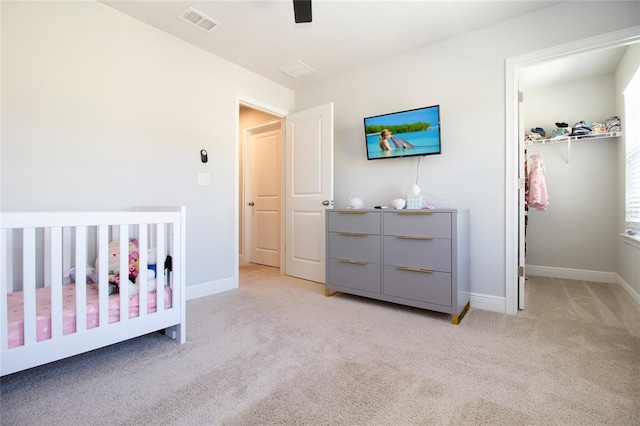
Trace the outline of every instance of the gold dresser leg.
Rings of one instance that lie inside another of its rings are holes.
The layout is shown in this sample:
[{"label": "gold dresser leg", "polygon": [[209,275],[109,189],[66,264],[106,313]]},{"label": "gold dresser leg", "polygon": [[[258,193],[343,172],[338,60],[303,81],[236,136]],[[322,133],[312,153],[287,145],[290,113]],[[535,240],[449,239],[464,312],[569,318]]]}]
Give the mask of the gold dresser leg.
[{"label": "gold dresser leg", "polygon": [[459,323],[470,308],[470,302],[467,302],[467,303],[463,309],[460,313],[461,314],[453,314],[452,317],[452,324],[456,325],[460,324]]},{"label": "gold dresser leg", "polygon": [[338,293],[340,292],[338,291],[331,292],[331,290],[325,286],[325,296],[328,297],[332,296]]}]

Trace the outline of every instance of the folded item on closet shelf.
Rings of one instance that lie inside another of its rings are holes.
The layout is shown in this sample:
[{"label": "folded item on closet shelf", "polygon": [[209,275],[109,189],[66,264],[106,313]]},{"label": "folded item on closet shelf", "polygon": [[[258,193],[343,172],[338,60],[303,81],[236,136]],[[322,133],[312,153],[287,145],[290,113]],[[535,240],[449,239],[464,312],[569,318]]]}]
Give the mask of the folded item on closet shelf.
[{"label": "folded item on closet shelf", "polygon": [[574,129],[577,128],[583,128],[588,130],[592,130],[591,129],[593,125],[592,123],[584,121],[580,121],[574,124]]},{"label": "folded item on closet shelf", "polygon": [[574,128],[572,134],[574,136],[581,136],[588,135],[591,131],[587,129],[581,128]]},{"label": "folded item on closet shelf", "polygon": [[580,121],[576,123],[575,124],[572,130],[572,135],[578,136],[585,135],[591,133],[592,125],[593,124],[585,121]]},{"label": "folded item on closet shelf", "polygon": [[617,132],[621,131],[621,124],[620,120],[618,116],[611,116],[605,121],[605,125],[608,132]]},{"label": "folded item on closet shelf", "polygon": [[552,136],[552,138],[568,137],[570,134],[569,130],[566,128],[556,128],[553,133]]},{"label": "folded item on closet shelf", "polygon": [[526,136],[530,139],[528,140],[539,140],[543,138],[539,133],[531,133]]},{"label": "folded item on closet shelf", "polygon": [[607,128],[604,124],[600,123],[594,122],[591,129],[591,133],[594,134],[603,133],[607,132]]},{"label": "folded item on closet shelf", "polygon": [[561,128],[567,128],[568,126],[568,124],[564,122],[557,122],[555,123],[556,127]]},{"label": "folded item on closet shelf", "polygon": [[533,134],[538,134],[543,137],[547,136],[545,130],[541,127],[534,127],[536,128],[531,128],[532,135]]}]

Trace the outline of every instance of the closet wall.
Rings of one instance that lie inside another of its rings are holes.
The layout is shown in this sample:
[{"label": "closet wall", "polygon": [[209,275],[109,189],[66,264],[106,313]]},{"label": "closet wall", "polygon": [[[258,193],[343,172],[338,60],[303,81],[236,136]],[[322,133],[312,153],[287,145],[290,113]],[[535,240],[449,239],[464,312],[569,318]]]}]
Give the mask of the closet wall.
[{"label": "closet wall", "polygon": [[[617,145],[622,143],[621,138],[605,138],[594,140],[571,141],[569,158],[567,143],[526,146],[528,154],[540,151],[544,159],[549,200],[549,208],[545,211],[529,210],[526,265],[531,266],[562,268],[589,271],[616,272],[617,223],[622,212],[617,209],[618,182],[617,177]],[[534,127],[543,127],[549,136],[555,128],[555,122],[566,122],[571,126],[580,120],[604,122],[610,116],[617,115],[614,74],[528,90],[524,93],[523,109],[526,134]]]}]

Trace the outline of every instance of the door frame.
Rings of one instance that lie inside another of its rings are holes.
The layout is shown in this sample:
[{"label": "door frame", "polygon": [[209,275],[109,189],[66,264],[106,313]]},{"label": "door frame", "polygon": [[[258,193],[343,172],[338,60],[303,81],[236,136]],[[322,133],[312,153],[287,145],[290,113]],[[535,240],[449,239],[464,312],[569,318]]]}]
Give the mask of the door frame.
[{"label": "door frame", "polygon": [[[252,159],[248,149],[249,143],[252,136],[271,131],[276,130],[280,131],[280,151],[283,151],[282,144],[283,123],[284,119],[278,118],[258,125],[243,129],[242,140],[243,149],[242,162],[243,185],[240,189],[241,192],[240,197],[242,201],[243,233],[243,257],[245,263],[250,263],[252,259],[250,247],[252,239],[253,225],[252,221],[247,219],[250,215],[247,208],[247,194],[252,195],[249,190],[251,183],[249,177],[251,168],[248,159]],[[280,267],[282,267],[282,243],[280,240]],[[283,186],[281,181],[280,190],[280,199],[282,200],[283,194]],[[280,210],[280,221],[282,226],[282,210]],[[283,166],[281,164],[280,171],[282,175]],[[284,207],[282,202],[281,202],[280,208]],[[280,239],[282,239],[282,232],[280,232]]]},{"label": "door frame", "polygon": [[505,214],[505,314],[516,314],[518,310],[518,253],[520,241],[524,241],[524,235],[520,235],[519,219],[521,207],[519,200],[519,182],[521,158],[524,148],[524,141],[519,137],[518,108],[519,74],[526,67],[573,54],[627,45],[639,42],[640,36],[637,32],[637,28],[628,28],[623,30],[613,32],[553,47],[506,59],[505,68]]},{"label": "door frame", "polygon": [[[240,195],[243,188],[240,187],[240,144],[243,143],[239,127],[239,113],[241,105],[256,109],[283,119],[294,111],[287,111],[264,102],[241,94],[236,94],[235,99],[234,119],[235,125],[234,164],[234,212],[233,216],[234,224],[233,251],[234,255],[233,276],[234,286],[239,288],[239,265],[240,213],[239,208],[240,204]],[[280,271],[284,267],[282,255],[284,240],[282,233],[284,228],[284,223],[281,229],[280,245],[281,253],[281,260]],[[283,163],[284,165],[284,147],[281,145],[281,152]],[[281,223],[284,219],[284,215],[281,215]],[[284,198],[283,200],[281,208],[284,208]],[[284,166],[281,171],[284,177]],[[284,178],[280,181],[284,184]]]}]

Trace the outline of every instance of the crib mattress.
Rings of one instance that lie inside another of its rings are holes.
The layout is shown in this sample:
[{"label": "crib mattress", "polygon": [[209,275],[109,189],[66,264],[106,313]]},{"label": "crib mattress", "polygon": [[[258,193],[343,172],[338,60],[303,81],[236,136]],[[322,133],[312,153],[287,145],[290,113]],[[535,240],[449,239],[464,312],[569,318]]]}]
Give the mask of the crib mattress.
[{"label": "crib mattress", "polygon": [[[12,348],[24,345],[23,292],[15,292],[7,294],[8,334],[8,347]],[[36,341],[51,339],[51,287],[36,289]],[[63,335],[76,332],[75,283],[63,285]],[[94,328],[99,325],[99,295],[93,284],[87,284],[86,290],[87,306],[86,318],[87,329]],[[120,318],[120,294],[111,294],[108,299],[108,306],[109,312],[108,319],[109,323],[119,322]],[[139,295],[129,296],[129,318],[139,317]],[[156,312],[156,291],[148,293],[147,301],[147,313]],[[165,286],[164,306],[166,310],[172,306],[172,294],[170,286]]]}]

